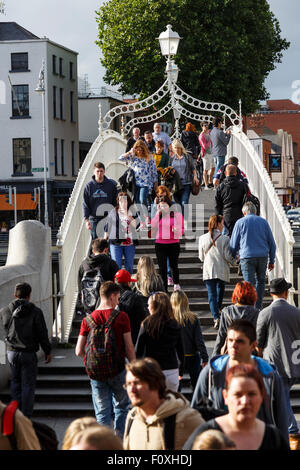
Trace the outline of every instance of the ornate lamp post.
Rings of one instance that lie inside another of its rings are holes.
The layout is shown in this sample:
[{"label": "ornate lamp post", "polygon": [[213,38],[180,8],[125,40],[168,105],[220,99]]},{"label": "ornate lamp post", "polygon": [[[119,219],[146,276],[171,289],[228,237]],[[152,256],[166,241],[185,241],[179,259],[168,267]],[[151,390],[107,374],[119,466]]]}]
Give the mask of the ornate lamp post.
[{"label": "ornate lamp post", "polygon": [[35,90],[39,94],[42,96],[42,113],[43,117],[42,121],[43,137],[43,151],[44,173],[44,225],[48,228],[48,218],[47,183],[47,172],[46,149],[46,138],[45,115],[45,61],[43,60],[41,69],[39,75],[39,81]]}]

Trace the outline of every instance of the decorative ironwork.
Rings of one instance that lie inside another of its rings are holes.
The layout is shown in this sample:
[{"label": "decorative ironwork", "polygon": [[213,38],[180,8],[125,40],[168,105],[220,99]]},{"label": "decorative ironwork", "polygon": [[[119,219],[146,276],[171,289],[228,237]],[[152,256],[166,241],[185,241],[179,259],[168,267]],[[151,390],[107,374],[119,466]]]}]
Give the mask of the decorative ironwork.
[{"label": "decorative ironwork", "polygon": [[159,111],[147,116],[143,116],[135,118],[134,118],[127,123],[124,130],[125,136],[129,133],[131,128],[136,125],[142,123],[152,122],[166,114],[172,109],[172,103],[170,99],[169,102]]}]

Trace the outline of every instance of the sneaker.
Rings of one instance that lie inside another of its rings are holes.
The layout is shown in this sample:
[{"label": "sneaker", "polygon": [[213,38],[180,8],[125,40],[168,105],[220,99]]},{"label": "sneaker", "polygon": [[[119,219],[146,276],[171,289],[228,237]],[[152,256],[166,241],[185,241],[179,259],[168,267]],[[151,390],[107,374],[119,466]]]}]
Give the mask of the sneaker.
[{"label": "sneaker", "polygon": [[220,321],[221,320],[217,319],[215,321],[214,319],[214,324],[213,328],[217,330],[219,329],[219,325]]},{"label": "sneaker", "polygon": [[170,276],[168,276],[168,286],[173,286],[174,285],[173,278]]},{"label": "sneaker", "polygon": [[179,284],[174,284],[174,290],[173,288],[174,291],[181,290],[181,288]]},{"label": "sneaker", "polygon": [[210,187],[209,186],[205,186],[204,190],[210,190]]}]

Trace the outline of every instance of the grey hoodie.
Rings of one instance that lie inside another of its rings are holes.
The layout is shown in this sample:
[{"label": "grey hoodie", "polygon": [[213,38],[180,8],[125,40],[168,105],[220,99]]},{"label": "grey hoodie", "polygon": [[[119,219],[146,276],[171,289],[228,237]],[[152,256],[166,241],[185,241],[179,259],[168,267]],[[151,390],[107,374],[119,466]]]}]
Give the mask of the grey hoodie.
[{"label": "grey hoodie", "polygon": [[[275,366],[269,363],[260,357],[250,356],[256,363],[258,370],[261,374],[264,382],[266,395],[259,411],[257,417],[267,424],[272,424],[278,427],[288,442],[288,430],[287,409],[283,384]],[[229,355],[213,356],[208,364],[200,373],[191,403],[191,407],[196,408],[197,404],[202,397],[208,397],[212,400],[214,408],[223,409],[227,410],[223,397],[222,391],[225,386],[225,378],[228,367]]]}]

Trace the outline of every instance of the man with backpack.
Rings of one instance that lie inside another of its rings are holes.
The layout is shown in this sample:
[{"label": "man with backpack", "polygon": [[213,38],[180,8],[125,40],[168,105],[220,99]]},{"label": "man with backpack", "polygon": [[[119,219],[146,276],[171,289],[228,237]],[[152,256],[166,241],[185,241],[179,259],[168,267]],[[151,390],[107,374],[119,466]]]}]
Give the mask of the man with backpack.
[{"label": "man with backpack", "polygon": [[109,247],[108,241],[104,239],[98,238],[92,241],[92,254],[86,257],[80,266],[78,274],[78,290],[80,298],[77,305],[78,310],[83,311],[88,314],[95,310],[98,302],[99,302],[99,290],[102,282],[109,281],[114,281],[114,277],[119,268],[118,264],[110,258],[108,253]]},{"label": "man with backpack", "polygon": [[45,354],[45,363],[51,362],[51,345],[48,338],[48,333],[44,317],[43,312],[30,301],[31,291],[31,286],[24,282],[16,285],[14,295],[16,299],[0,311],[0,316],[2,320],[6,336],[5,340],[7,345],[7,355],[11,370],[11,394],[12,400],[18,401],[20,409],[26,417],[30,418],[33,412],[35,388],[36,384],[37,368],[37,352],[40,346]]},{"label": "man with backpack", "polygon": [[[224,355],[217,355],[211,358],[208,365],[201,372],[191,402],[191,406],[196,409],[202,406],[203,402],[208,399],[215,410],[225,410],[225,403],[222,391],[225,387],[225,381],[227,369],[239,364],[249,364],[257,368],[262,377],[264,383],[265,391],[264,399],[259,411],[257,417],[267,424],[271,424],[277,426],[288,443],[288,426],[287,407],[284,392],[284,388],[282,380],[278,373],[276,366],[252,354],[257,347],[255,326],[251,322],[241,319],[232,322],[229,326],[227,332],[227,342],[228,354]],[[184,446],[186,449],[192,448]]]},{"label": "man with backpack", "polygon": [[144,307],[144,303],[143,298],[141,294],[135,291],[134,292],[130,286],[130,282],[136,282],[136,279],[133,279],[128,271],[121,269],[115,275],[115,282],[120,286],[121,292],[119,303],[119,309],[127,313],[129,317],[130,321],[132,338],[133,344],[135,344],[139,333],[141,323],[145,318],[148,314]]},{"label": "man with backpack", "polygon": [[124,436],[124,450],[181,450],[184,443],[193,431],[199,426],[205,422],[198,411],[191,409],[189,403],[183,395],[166,389],[165,376],[156,360],[150,358],[139,359],[126,365],[127,372],[125,384],[133,409],[128,413]]},{"label": "man with backpack", "polygon": [[226,169],[227,165],[235,165],[237,168],[237,178],[244,183],[248,185],[248,180],[246,174],[242,171],[240,170],[238,166],[239,162],[238,158],[233,156],[234,157],[229,157],[227,163],[222,166],[218,171],[214,177],[214,181],[213,182],[215,187],[222,183],[223,181],[226,177]]},{"label": "man with backpack", "polygon": [[110,426],[113,420],[116,433],[122,438],[129,404],[128,396],[123,387],[125,378],[125,356],[130,361],[135,360],[135,353],[132,341],[129,317],[126,313],[119,310],[118,305],[120,294],[120,287],[111,281],[105,281],[100,288],[100,296],[101,302],[98,308],[82,320],[80,331],[75,351],[76,355],[84,358],[85,367],[91,383],[92,396],[96,419],[99,424]]}]

